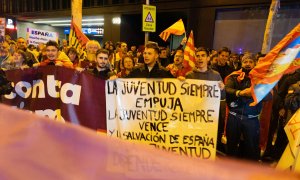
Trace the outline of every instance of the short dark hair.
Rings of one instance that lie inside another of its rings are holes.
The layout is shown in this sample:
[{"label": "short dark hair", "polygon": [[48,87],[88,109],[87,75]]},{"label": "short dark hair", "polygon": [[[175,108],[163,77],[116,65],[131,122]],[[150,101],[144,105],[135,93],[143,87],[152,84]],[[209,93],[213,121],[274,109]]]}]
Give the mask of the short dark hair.
[{"label": "short dark hair", "polygon": [[99,49],[96,53],[96,57],[99,56],[97,55],[102,53],[103,54],[107,54],[109,57],[109,51],[105,49]]},{"label": "short dark hair", "polygon": [[227,47],[222,47],[218,52],[218,54],[221,54],[223,52],[228,52],[230,56],[231,52],[231,50]]},{"label": "short dark hair", "polygon": [[79,54],[76,48],[72,47],[71,47],[67,50],[67,54],[66,52],[67,56],[69,53],[73,53],[77,55],[78,57]]},{"label": "short dark hair", "polygon": [[55,41],[50,40],[46,43],[46,47],[50,46],[54,46],[55,47],[59,50],[59,46],[57,42]]},{"label": "short dark hair", "polygon": [[157,43],[153,42],[150,42],[146,44],[145,47],[146,48],[151,48],[155,50],[158,55],[159,53],[159,45],[158,47]]},{"label": "short dark hair", "polygon": [[180,52],[184,53],[184,50],[180,48],[178,49],[176,49],[174,54],[175,54],[179,51],[182,51]]},{"label": "short dark hair", "polygon": [[209,56],[209,52],[207,48],[203,47],[200,47],[196,49],[195,53],[202,51],[204,51],[205,52],[207,56]]}]

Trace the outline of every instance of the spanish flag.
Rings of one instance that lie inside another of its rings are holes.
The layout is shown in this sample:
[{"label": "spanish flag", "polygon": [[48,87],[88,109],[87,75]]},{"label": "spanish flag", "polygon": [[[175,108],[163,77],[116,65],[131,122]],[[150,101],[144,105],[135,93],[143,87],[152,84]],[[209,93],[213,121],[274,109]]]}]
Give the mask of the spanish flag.
[{"label": "spanish flag", "polygon": [[190,34],[184,50],[184,59],[183,63],[184,67],[191,69],[195,66],[195,50],[194,39],[193,32],[192,30]]},{"label": "spanish flag", "polygon": [[283,75],[294,71],[300,67],[300,23],[295,28],[280,41],[263,59],[259,61],[255,68],[252,69],[249,75],[251,79],[251,86],[252,96],[254,101],[251,105],[255,106],[257,104],[271,91],[278,82]]},{"label": "spanish flag", "polygon": [[163,31],[159,36],[165,41],[167,41],[167,40],[171,34],[176,35],[183,35],[181,34],[185,33],[185,29],[182,19],[179,20],[171,26]]},{"label": "spanish flag", "polygon": [[78,27],[74,22],[72,17],[70,32],[69,39],[69,46],[76,48],[78,52],[81,52],[81,49],[85,49],[85,46],[86,44],[89,40],[85,35]]}]

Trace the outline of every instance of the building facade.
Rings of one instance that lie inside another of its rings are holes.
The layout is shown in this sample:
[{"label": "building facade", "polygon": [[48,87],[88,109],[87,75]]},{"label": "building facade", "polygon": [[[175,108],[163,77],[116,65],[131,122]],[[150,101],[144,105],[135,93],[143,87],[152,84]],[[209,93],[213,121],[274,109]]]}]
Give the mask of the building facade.
[{"label": "building facade", "polygon": [[[157,27],[155,33],[150,33],[150,41],[156,41],[161,45],[166,45],[170,42],[165,43],[158,36],[161,32],[179,19],[183,19],[187,33],[187,36],[191,29],[194,31],[195,42],[197,46],[203,46],[217,49],[223,46],[228,46],[236,52],[247,50],[254,51],[259,51],[261,46],[271,0],[232,0],[228,1],[206,0],[150,0],[150,4],[156,6],[157,12]],[[103,41],[111,40],[115,42],[118,41],[125,41],[131,44],[135,44],[139,45],[144,43],[144,32],[142,32],[142,5],[146,0],[83,0],[83,16],[91,16],[100,15],[104,17],[104,32]],[[42,18],[55,18],[71,16],[71,1],[61,0],[2,0],[0,3],[0,16],[8,16],[15,17],[19,22]],[[300,4],[299,0],[281,0],[281,7],[275,20],[275,27],[272,45],[276,44],[279,40],[297,24],[300,22]],[[121,25],[116,25],[111,22],[114,17],[121,17]]]}]

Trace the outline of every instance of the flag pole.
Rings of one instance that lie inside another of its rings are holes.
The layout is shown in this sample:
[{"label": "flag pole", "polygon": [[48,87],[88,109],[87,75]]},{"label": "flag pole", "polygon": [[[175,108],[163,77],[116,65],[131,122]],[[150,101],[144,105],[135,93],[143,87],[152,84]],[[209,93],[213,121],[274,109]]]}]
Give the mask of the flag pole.
[{"label": "flag pole", "polygon": [[[149,32],[145,32],[145,45],[148,43],[149,39]],[[149,2],[149,0],[146,0],[146,5],[147,5],[151,4]]]},{"label": "flag pole", "polygon": [[280,0],[272,0],[272,1],[269,12],[268,18],[264,35],[264,38],[261,52],[264,54],[268,53],[270,50],[272,36],[273,32],[274,22],[278,9],[280,5]]}]

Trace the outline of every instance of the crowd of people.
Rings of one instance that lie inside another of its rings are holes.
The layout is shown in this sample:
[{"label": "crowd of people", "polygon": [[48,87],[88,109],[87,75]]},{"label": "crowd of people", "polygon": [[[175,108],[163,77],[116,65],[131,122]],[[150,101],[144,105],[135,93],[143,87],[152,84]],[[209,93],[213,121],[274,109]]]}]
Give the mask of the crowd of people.
[{"label": "crowd of people", "polygon": [[[225,154],[229,156],[254,160],[267,159],[278,161],[287,144],[287,139],[283,129],[285,123],[299,107],[300,103],[300,70],[285,76],[280,80],[278,85],[273,91],[273,96],[270,92],[261,103],[255,106],[248,106],[253,100],[251,96],[249,72],[253,69],[260,58],[264,57],[264,54],[259,53],[255,54],[248,52],[241,54],[232,53],[229,48],[224,47],[217,51],[202,47],[196,48],[194,66],[184,59],[184,48],[186,41],[185,37],[177,49],[171,50],[166,47],[160,47],[154,42],[150,42],[145,45],[138,48],[135,44],[128,47],[126,42],[121,42],[113,43],[109,41],[104,43],[103,48],[98,41],[92,40],[88,41],[85,50],[79,50],[73,47],[69,47],[67,40],[63,40],[61,45],[54,41],[50,41],[45,44],[41,43],[37,47],[33,45],[27,45],[25,38],[19,37],[14,41],[7,37],[0,45],[0,65],[2,70],[8,70],[50,65],[61,66],[68,68],[73,68],[79,71],[86,71],[103,80],[121,78],[176,78],[182,81],[186,79],[194,79],[218,81],[221,92],[221,97],[219,121],[217,149]],[[264,101],[273,100],[272,116],[269,131],[268,145],[263,156],[261,156],[260,137],[260,117],[263,107]],[[222,137],[226,136],[227,140],[226,145],[222,144]],[[274,138],[277,131],[277,138],[274,146]]]}]

